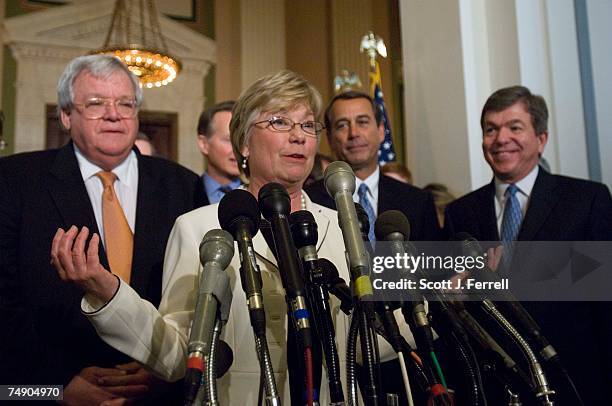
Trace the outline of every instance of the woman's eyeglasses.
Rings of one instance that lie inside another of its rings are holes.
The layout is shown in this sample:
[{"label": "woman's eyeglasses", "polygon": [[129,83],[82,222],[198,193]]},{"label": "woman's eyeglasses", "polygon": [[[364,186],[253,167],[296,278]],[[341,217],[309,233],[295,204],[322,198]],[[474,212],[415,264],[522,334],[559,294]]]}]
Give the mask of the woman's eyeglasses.
[{"label": "woman's eyeglasses", "polygon": [[322,123],[315,121],[307,121],[300,123],[295,122],[288,118],[280,116],[274,116],[269,119],[254,123],[256,125],[267,123],[266,128],[270,128],[272,131],[285,133],[289,132],[298,124],[304,132],[310,135],[317,137],[324,128],[324,126]]}]

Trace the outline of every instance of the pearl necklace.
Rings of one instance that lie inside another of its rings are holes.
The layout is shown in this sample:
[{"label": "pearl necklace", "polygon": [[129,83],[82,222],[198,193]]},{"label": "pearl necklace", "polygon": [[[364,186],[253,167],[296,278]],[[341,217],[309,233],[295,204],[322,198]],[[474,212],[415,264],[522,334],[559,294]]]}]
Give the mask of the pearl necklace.
[{"label": "pearl necklace", "polygon": [[302,189],[301,194],[301,209],[303,210],[307,210],[306,201],[305,193]]}]

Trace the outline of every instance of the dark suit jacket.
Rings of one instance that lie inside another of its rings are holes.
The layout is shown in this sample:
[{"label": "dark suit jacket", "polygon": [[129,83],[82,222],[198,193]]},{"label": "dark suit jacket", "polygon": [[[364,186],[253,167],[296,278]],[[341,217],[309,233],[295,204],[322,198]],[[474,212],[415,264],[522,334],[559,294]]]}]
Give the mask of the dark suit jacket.
[{"label": "dark suit jacket", "polygon": [[[80,172],[72,143],[60,149],[20,154],[0,159],[0,318],[2,326],[0,334],[0,383],[66,384],[83,368],[89,366],[113,366],[129,359],[103,342],[80,311],[81,290],[61,280],[50,263],[50,250],[53,237],[59,227],[66,229],[72,225],[89,227],[92,233],[98,231],[93,210]],[[177,164],[158,158],[143,156],[138,153],[139,173],[131,286],[145,299],[158,306],[161,295],[162,268],[166,242],[176,217],[197,207],[202,201],[203,190],[196,174]],[[100,261],[107,270],[108,262],[102,244],[100,244]]]},{"label": "dark suit jacket", "polygon": [[[606,391],[593,389],[610,383],[612,376],[608,367],[612,361],[610,346],[612,339],[612,320],[610,316],[610,302],[524,302],[523,304],[540,325],[545,335],[557,350],[570,374],[576,383],[587,405],[607,404],[599,396]],[[606,186],[598,183],[550,174],[540,168],[518,236],[519,241],[612,241],[612,199]],[[480,241],[499,241],[494,203],[495,185],[491,183],[451,203],[446,209],[445,230],[450,236],[458,232],[467,232]],[[561,393],[564,400],[561,405],[572,404],[565,382],[553,382],[554,388]]]},{"label": "dark suit jacket", "polygon": [[204,186],[204,180],[203,175],[200,175],[198,180],[204,192],[203,193],[203,198],[201,204],[201,206],[206,206],[210,204],[210,200],[208,198],[205,187]]},{"label": "dark suit jacket", "polygon": [[[410,223],[411,229],[410,239],[416,241],[437,241],[440,237],[440,232],[436,215],[436,211],[431,194],[381,174],[379,180],[378,215],[388,210],[399,210],[406,216]],[[305,190],[314,202],[335,210],[335,202],[325,189],[324,180],[319,180],[305,187]]]}]

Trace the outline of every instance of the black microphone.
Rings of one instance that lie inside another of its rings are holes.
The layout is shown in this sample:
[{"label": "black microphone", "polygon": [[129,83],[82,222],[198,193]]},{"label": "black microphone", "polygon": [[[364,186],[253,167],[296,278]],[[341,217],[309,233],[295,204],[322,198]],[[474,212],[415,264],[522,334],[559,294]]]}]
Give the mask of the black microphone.
[{"label": "black microphone", "polygon": [[297,332],[301,337],[304,348],[312,347],[312,341],[310,329],[309,313],[307,307],[306,294],[302,272],[297,256],[297,252],[290,231],[288,219],[291,203],[287,190],[280,183],[269,183],[260,188],[258,201],[261,212],[271,225],[274,243],[276,250],[279,269],[288,304]]},{"label": "black microphone", "polygon": [[358,221],[359,228],[361,232],[361,236],[365,246],[371,258],[374,255],[372,243],[369,239],[369,228],[370,226],[368,214],[360,203],[356,202],[354,203]]},{"label": "black microphone", "polygon": [[335,331],[329,303],[329,295],[327,287],[327,282],[324,278],[323,270],[319,265],[319,260],[316,248],[318,237],[318,227],[313,215],[309,211],[301,210],[293,213],[289,216],[291,232],[303,265],[309,302],[312,309],[312,315],[322,346],[325,356],[328,373],[328,380],[330,391],[330,399],[332,403],[344,403],[344,398],[340,375],[340,364],[335,341]]},{"label": "black microphone", "polygon": [[[393,256],[398,255],[403,257],[406,253],[406,248],[404,242],[409,239],[410,231],[410,225],[408,220],[400,211],[394,210],[390,210],[381,214],[378,218],[375,224],[375,234],[378,241],[385,241],[390,243],[390,249]],[[415,333],[416,340],[418,331],[422,331],[423,336],[419,346],[423,350],[423,344],[427,343],[427,347],[428,351],[433,350],[433,337],[425,309],[424,304],[423,296],[415,291],[409,289],[406,293],[411,307],[402,303],[402,311],[407,321],[412,320],[418,329]],[[412,279],[412,277],[408,270],[402,270],[402,275]],[[408,315],[412,312],[412,317]]]},{"label": "black microphone", "polygon": [[[417,345],[417,349],[424,354],[429,354],[434,357],[434,344],[433,333],[424,304],[424,297],[415,290],[407,289],[405,293],[408,300],[400,303],[404,318],[411,328]],[[375,234],[378,242],[385,241],[390,244],[390,251],[394,256],[398,255],[402,257],[406,254],[414,255],[412,247],[408,241],[410,234],[410,223],[404,214],[397,210],[388,210],[379,215],[375,224]],[[437,377],[430,364],[423,359],[424,370],[431,385],[431,391],[437,404],[450,404],[450,399],[448,393]],[[396,329],[391,323],[391,317],[396,320],[387,308],[386,312],[390,329]],[[402,277],[413,278],[409,270],[400,270]],[[399,340],[396,345],[400,344]]]},{"label": "black microphone", "polygon": [[[385,300],[377,301],[376,310],[382,322],[385,333],[385,337],[396,353],[403,352],[405,344],[405,341],[401,335],[400,330],[394,315],[394,310],[398,308],[398,304]],[[388,241],[392,242],[391,253],[404,254],[403,244],[404,238],[408,238],[410,231],[409,224],[405,223],[399,225],[403,232],[403,234],[394,229],[390,233],[384,219],[389,217],[385,212],[380,215],[375,224],[375,234],[377,241]],[[360,223],[360,227],[364,241],[368,241],[369,223],[366,211],[357,203],[355,204]]]},{"label": "black microphone", "polygon": [[238,246],[241,265],[240,270],[241,285],[246,295],[250,321],[255,338],[255,346],[263,380],[266,396],[273,404],[280,403],[266,339],[266,323],[262,289],[262,280],[260,270],[258,266],[252,241],[252,237],[257,234],[260,224],[261,216],[258,204],[254,196],[245,190],[235,189],[224,196],[218,207],[218,217],[221,227],[232,234]]},{"label": "black microphone", "polygon": [[[334,161],[325,169],[324,180],[325,187],[329,195],[334,199],[338,213],[338,219],[347,253],[354,293],[360,301],[372,297],[373,293],[370,277],[370,263],[369,256],[364,244],[359,227],[357,215],[352,196],[355,190],[355,176],[349,165],[342,161]],[[365,311],[370,313],[371,306],[365,306]],[[372,313],[367,316],[372,319]]]},{"label": "black microphone", "polygon": [[204,237],[200,245],[200,259],[203,269],[200,275],[197,300],[188,345],[187,369],[185,377],[186,403],[191,404],[195,399],[202,381],[202,376],[205,366],[204,358],[210,356],[210,350],[215,322],[219,319],[223,322],[227,321],[231,304],[232,293],[228,275],[224,271],[231,262],[234,252],[234,247],[231,235],[224,230],[210,230]]},{"label": "black microphone", "polygon": [[351,290],[344,279],[340,277],[337,267],[329,260],[325,258],[319,258],[318,263],[321,270],[322,279],[327,285],[328,291],[334,295],[341,303],[341,309],[346,315],[350,315],[354,304]]},{"label": "black microphone", "polygon": [[240,273],[241,284],[247,298],[250,320],[256,336],[265,335],[266,326],[262,290],[262,282],[261,273],[257,263],[253,246],[252,237],[258,233],[261,216],[257,201],[253,195],[245,190],[235,189],[224,196],[220,202],[218,209],[218,219],[222,228],[232,234],[237,244],[241,262]]}]

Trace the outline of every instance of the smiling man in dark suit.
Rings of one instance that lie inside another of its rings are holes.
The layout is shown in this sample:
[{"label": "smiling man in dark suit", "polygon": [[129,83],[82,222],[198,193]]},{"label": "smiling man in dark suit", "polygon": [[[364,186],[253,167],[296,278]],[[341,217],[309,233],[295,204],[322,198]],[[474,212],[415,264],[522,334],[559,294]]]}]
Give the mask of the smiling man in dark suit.
[{"label": "smiling man in dark suit", "polygon": [[[498,90],[489,97],[482,110],[481,123],[483,134],[482,145],[484,156],[494,173],[494,179],[487,185],[451,203],[447,208],[444,227],[449,235],[465,231],[481,241],[501,241],[509,243],[515,241],[612,241],[612,200],[609,190],[603,184],[551,174],[539,167],[538,163],[548,139],[548,112],[545,100],[521,85]],[[603,386],[610,381],[610,341],[612,337],[612,324],[610,320],[610,307],[608,303],[568,302],[525,302],[525,306],[541,326],[545,334],[557,350],[587,405],[605,404]],[[557,382],[556,388],[561,394],[560,404],[575,404],[566,384]],[[509,272],[519,271],[514,265]]]},{"label": "smiling man in dark suit", "polygon": [[[90,238],[103,267],[128,282],[143,297],[157,305],[160,299],[163,257],[168,236],[176,217],[197,207],[204,197],[196,174],[172,162],[142,155],[133,146],[139,128],[137,114],[142,101],[142,91],[135,76],[115,57],[95,55],[76,58],[67,66],[58,83],[59,113],[61,123],[70,133],[72,141],[60,149],[20,154],[0,159],[0,318],[3,323],[0,346],[1,383],[64,385],[64,403],[71,405],[99,404],[105,401],[140,398],[144,401],[161,386],[140,366],[102,341],[80,310],[80,303],[83,293],[73,286],[62,282],[51,262],[53,235],[66,233]],[[120,236],[112,223],[113,219],[120,223]],[[117,210],[113,215],[108,202]]]},{"label": "smiling man in dark suit", "polygon": [[[349,91],[336,95],[330,102],[325,112],[325,124],[329,143],[337,158],[348,163],[356,174],[356,189],[353,197],[355,202],[360,202],[368,212],[366,205],[370,205],[371,210],[369,214],[372,232],[377,215],[388,210],[398,210],[403,212],[411,223],[411,240],[434,241],[440,239],[435,208],[431,195],[417,188],[381,174],[378,162],[378,153],[380,144],[384,139],[384,126],[382,122],[382,114],[371,97],[364,93],[356,91]],[[322,180],[309,185],[305,188],[312,200],[319,204],[335,209],[334,200],[327,194]]]},{"label": "smiling man in dark suit", "polygon": [[[328,105],[325,112],[325,124],[329,143],[337,158],[348,163],[354,171],[356,178],[356,189],[353,196],[353,200],[360,203],[365,209],[370,221],[370,240],[374,239],[374,227],[377,215],[388,210],[400,210],[410,222],[410,239],[420,241],[437,241],[440,236],[435,206],[431,195],[415,187],[381,174],[378,159],[379,146],[384,139],[384,128],[381,111],[369,95],[356,91],[348,91],[335,96]],[[398,362],[394,359],[385,359],[381,366],[381,375],[385,377],[382,383],[381,393],[394,393],[400,395],[400,404],[407,403]],[[304,188],[314,202],[335,209],[335,203],[326,191],[324,185],[324,180],[320,180]],[[407,328],[397,309],[396,316],[405,333]],[[379,345],[384,345],[379,339]]]}]

